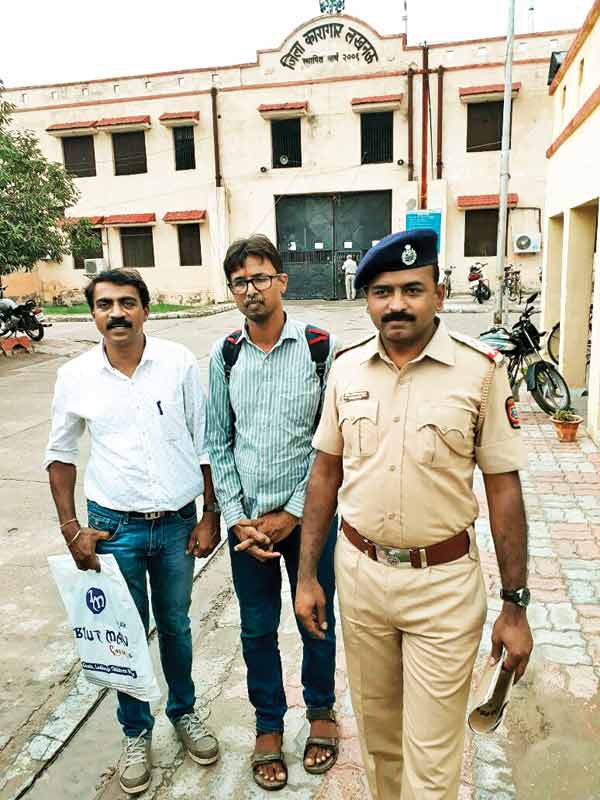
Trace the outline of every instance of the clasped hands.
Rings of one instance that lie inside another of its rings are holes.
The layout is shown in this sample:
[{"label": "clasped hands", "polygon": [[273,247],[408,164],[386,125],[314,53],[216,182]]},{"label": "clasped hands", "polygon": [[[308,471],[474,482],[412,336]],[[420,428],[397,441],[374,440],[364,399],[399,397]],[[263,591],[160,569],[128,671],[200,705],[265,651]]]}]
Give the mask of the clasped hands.
[{"label": "clasped hands", "polygon": [[287,538],[300,522],[299,518],[285,511],[273,511],[254,519],[243,519],[233,526],[233,531],[240,543],[234,547],[236,552],[244,552],[263,563],[280,557],[281,553],[274,549],[275,545]]}]

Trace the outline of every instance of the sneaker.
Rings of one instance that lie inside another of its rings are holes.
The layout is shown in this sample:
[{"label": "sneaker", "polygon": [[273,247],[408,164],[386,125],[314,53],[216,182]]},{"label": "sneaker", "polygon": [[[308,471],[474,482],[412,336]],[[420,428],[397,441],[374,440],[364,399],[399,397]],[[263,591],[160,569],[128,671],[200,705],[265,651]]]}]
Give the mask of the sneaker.
[{"label": "sneaker", "polygon": [[151,737],[145,737],[145,731],[136,737],[126,737],[119,767],[119,780],[122,790],[128,794],[137,794],[146,790],[151,783],[151,768],[150,757]]},{"label": "sneaker", "polygon": [[174,724],[176,731],[191,758],[198,763],[204,765],[209,765],[217,761],[219,754],[219,746],[216,738],[199,718],[197,712],[195,711],[178,718]]}]

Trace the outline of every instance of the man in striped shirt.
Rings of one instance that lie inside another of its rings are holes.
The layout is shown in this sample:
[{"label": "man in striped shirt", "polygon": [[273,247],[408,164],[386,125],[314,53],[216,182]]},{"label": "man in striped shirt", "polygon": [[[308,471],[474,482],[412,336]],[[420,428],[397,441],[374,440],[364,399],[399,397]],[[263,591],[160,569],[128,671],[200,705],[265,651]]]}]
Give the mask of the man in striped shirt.
[{"label": "man in striped shirt", "polygon": [[[225,275],[237,305],[246,319],[243,329],[216,343],[210,357],[207,417],[207,442],[217,497],[228,529],[234,587],[240,604],[242,648],[246,665],[249,698],[256,711],[256,745],[252,760],[253,777],[262,788],[279,789],[287,784],[287,770],[281,749],[286,702],[277,634],[281,608],[281,557],[285,563],[293,597],[296,589],[301,527],[307,481],[314,454],[311,443],[321,403],[322,386],[305,334],[305,325],[287,317],[281,300],[288,284],[278,251],[266,236],[254,235],[231,245],[224,260]],[[334,713],[335,636],[333,555],[336,533],[333,525],[319,565],[327,600],[327,631],[323,641],[310,638],[303,627],[299,627],[303,642],[302,679],[310,731],[303,762],[307,772],[325,773],[337,759],[337,729]],[[227,340],[237,351],[234,365],[223,356]],[[331,339],[323,377],[327,376],[335,348]]]}]

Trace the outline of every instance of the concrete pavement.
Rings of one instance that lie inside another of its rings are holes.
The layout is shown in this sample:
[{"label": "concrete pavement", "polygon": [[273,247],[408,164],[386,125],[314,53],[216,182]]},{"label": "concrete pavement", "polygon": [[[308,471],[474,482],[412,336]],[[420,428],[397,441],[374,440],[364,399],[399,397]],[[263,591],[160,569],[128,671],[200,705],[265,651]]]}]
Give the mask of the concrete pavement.
[{"label": "concrete pavement", "polygon": [[[114,698],[88,686],[78,675],[75,652],[62,606],[48,573],[46,555],[62,551],[45,475],[39,466],[48,430],[50,401],[56,369],[67,357],[88,347],[98,337],[90,322],[51,327],[44,343],[60,356],[28,357],[0,361],[0,509],[0,610],[4,624],[0,633],[4,669],[0,678],[0,797],[69,798],[121,797],[112,773],[119,751],[119,734],[113,719]],[[531,527],[531,582],[535,600],[530,615],[537,646],[532,671],[516,692],[506,724],[498,736],[467,744],[462,798],[593,798],[600,776],[594,768],[593,736],[598,734],[597,700],[600,653],[600,483],[600,454],[584,435],[573,445],[559,445],[546,418],[523,399],[524,433],[530,447],[530,469],[522,476]],[[204,771],[183,758],[170,728],[160,713],[153,743],[157,772],[148,798],[253,798],[262,794],[248,779],[247,755],[252,745],[252,718],[245,697],[244,672],[238,644],[237,604],[230,585],[226,552],[219,552],[197,578],[192,605],[197,691],[223,744],[223,759],[213,768]],[[282,625],[282,642],[290,708],[286,731],[286,750],[291,753],[290,787],[280,797],[366,798],[342,658],[337,678],[343,737],[340,763],[323,781],[303,773],[300,758],[306,731],[298,676],[299,642],[289,602]],[[209,318],[150,321],[148,332],[187,344],[198,357],[204,380],[212,341],[238,325],[238,314],[230,312]],[[293,316],[328,327],[346,343],[357,340],[371,329],[361,303],[290,303]],[[490,623],[498,606],[495,561],[487,523],[483,515],[477,527],[490,597]],[[474,335],[487,326],[486,315],[459,314],[448,319],[449,326]],[[489,650],[489,630],[485,633],[481,652]]]}]

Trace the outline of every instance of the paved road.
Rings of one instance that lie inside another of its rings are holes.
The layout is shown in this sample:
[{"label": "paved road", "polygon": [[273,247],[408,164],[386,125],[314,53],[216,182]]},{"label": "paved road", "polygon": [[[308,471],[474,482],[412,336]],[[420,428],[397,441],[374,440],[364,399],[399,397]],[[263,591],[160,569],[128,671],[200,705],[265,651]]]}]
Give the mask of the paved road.
[{"label": "paved road", "polygon": [[[74,648],[62,606],[48,573],[46,556],[63,550],[47,485],[40,461],[48,431],[52,389],[57,368],[70,356],[90,346],[98,337],[92,323],[63,323],[48,330],[49,354],[42,358],[0,361],[0,545],[0,644],[3,668],[0,678],[0,798],[19,797],[38,772],[43,771],[26,796],[42,800],[82,800],[121,797],[111,773],[119,753],[119,736],[113,720],[114,697],[102,695],[79,679]],[[595,561],[600,555],[600,522],[597,451],[588,439],[558,451],[545,418],[530,411],[525,434],[530,438],[533,465],[524,478],[533,535],[533,571],[540,602],[531,613],[539,631],[541,659],[533,706],[526,703],[514,739],[518,748],[535,742],[542,760],[526,762],[508,740],[467,747],[462,796],[488,800],[505,800],[525,785],[527,770],[546,765],[539,782],[547,794],[527,793],[528,798],[592,798],[584,781],[580,795],[548,791],[547,774],[556,777],[558,768],[549,758],[548,730],[567,748],[569,760],[560,774],[574,776],[589,746],[594,724],[587,703],[598,687],[598,671],[591,664],[599,661],[600,580]],[[226,552],[219,552],[197,579],[193,602],[196,683],[200,694],[227,750],[219,768],[202,772],[184,761],[169,727],[161,716],[154,740],[156,775],[148,796],[160,798],[250,798],[260,796],[247,781],[247,753],[251,745],[252,719],[245,701],[244,674],[238,646],[237,608],[230,585]],[[296,754],[291,760],[291,788],[281,797],[361,798],[365,795],[355,730],[342,666],[337,677],[344,742],[340,765],[324,784],[304,774],[299,760],[304,733],[298,674],[299,646],[289,605],[283,622],[282,638],[291,710],[286,731],[287,747]],[[208,355],[214,339],[239,326],[237,311],[206,318],[149,322],[148,332],[186,344],[197,355],[205,381]],[[346,345],[366,335],[372,328],[361,303],[290,303],[292,316],[330,328]],[[490,324],[489,314],[452,314],[446,323],[473,336]],[[479,530],[486,555],[488,588],[495,598],[497,586],[487,525],[482,519]],[[548,700],[553,683],[570,691],[569,707]]]}]

